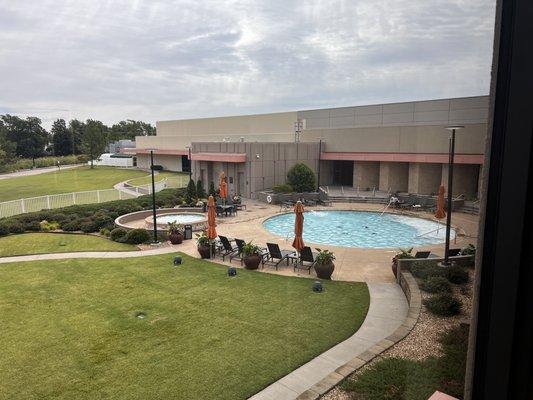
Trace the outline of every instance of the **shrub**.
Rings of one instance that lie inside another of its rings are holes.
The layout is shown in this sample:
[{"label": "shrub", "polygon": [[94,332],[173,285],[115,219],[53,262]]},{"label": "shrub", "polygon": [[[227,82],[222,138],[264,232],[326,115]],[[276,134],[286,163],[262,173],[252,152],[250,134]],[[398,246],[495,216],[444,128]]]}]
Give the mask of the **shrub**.
[{"label": "shrub", "polygon": [[5,236],[9,234],[10,232],[9,226],[5,224],[0,224],[0,236]]},{"label": "shrub", "polygon": [[17,234],[24,233],[25,230],[24,225],[18,222],[9,222],[11,223],[6,223],[7,227],[8,225],[9,233],[13,234]]},{"label": "shrub", "polygon": [[456,266],[451,266],[446,269],[446,277],[451,283],[458,284],[463,284],[468,282],[469,280],[469,276],[468,271],[463,268],[464,267]]},{"label": "shrub", "polygon": [[163,170],[163,166],[161,165],[153,165],[152,169],[155,171],[161,171]]},{"label": "shrub", "polygon": [[426,307],[431,313],[441,316],[451,316],[459,314],[462,306],[461,302],[450,294],[446,293],[441,293],[433,296],[428,299],[424,300],[423,302]]},{"label": "shrub", "polygon": [[49,219],[52,221],[56,221],[60,223],[68,219],[68,216],[66,214],[62,213],[53,213],[55,214],[51,214]]},{"label": "shrub", "polygon": [[272,187],[273,192],[276,193],[292,193],[293,191],[293,189],[291,185],[287,184],[283,184],[279,185],[276,185]]},{"label": "shrub", "polygon": [[425,280],[421,282],[420,287],[423,290],[429,293],[441,293],[445,292],[447,293],[451,292],[451,288],[450,284],[446,278],[438,276],[430,276]]},{"label": "shrub", "polygon": [[54,221],[50,222],[44,220],[40,222],[40,229],[41,231],[46,232],[57,230],[59,229],[59,223]]},{"label": "shrub", "polygon": [[189,204],[191,204],[195,202],[197,197],[196,185],[192,179],[190,179],[187,187],[185,197],[185,201]]},{"label": "shrub", "polygon": [[135,229],[128,231],[124,239],[126,243],[135,244],[139,244],[147,242],[150,240],[150,235],[146,229]]},{"label": "shrub", "polygon": [[40,221],[35,221],[28,222],[24,224],[24,230],[27,231],[37,232],[41,230],[41,226]]},{"label": "shrub", "polygon": [[287,174],[287,183],[292,186],[295,191],[300,193],[305,192],[312,192],[316,190],[316,181],[314,172],[307,165],[303,163],[298,163],[290,168]]},{"label": "shrub", "polygon": [[116,228],[112,230],[111,229],[110,236],[111,240],[118,242],[122,241],[126,235],[127,233],[127,231],[123,228]]},{"label": "shrub", "polygon": [[469,246],[464,247],[461,251],[461,255],[474,255],[475,257],[476,251],[476,247],[472,244],[467,245]]},{"label": "shrub", "polygon": [[62,230],[67,231],[78,231],[81,229],[81,225],[82,221],[81,220],[77,218],[78,219],[74,219],[66,223],[62,224]]},{"label": "shrub", "polygon": [[212,181],[211,180],[209,188],[209,192],[208,194],[213,196],[216,197],[217,192],[215,188],[214,182]]},{"label": "shrub", "polygon": [[434,263],[431,263],[422,261],[418,262],[418,261],[413,263],[411,267],[411,274],[417,278],[425,280],[426,279],[433,276],[445,276],[446,272],[444,268],[436,266]]},{"label": "shrub", "polygon": [[201,180],[198,180],[196,186],[196,193],[198,198],[206,198],[206,193],[204,189],[203,184]]},{"label": "shrub", "polygon": [[83,220],[80,225],[80,230],[84,232],[85,233],[90,233],[98,231],[99,228],[98,228],[96,223],[93,220],[89,219],[85,219],[87,220]]},{"label": "shrub", "polygon": [[100,235],[107,237],[111,236],[110,235],[110,229],[106,228],[101,228],[99,231]]}]

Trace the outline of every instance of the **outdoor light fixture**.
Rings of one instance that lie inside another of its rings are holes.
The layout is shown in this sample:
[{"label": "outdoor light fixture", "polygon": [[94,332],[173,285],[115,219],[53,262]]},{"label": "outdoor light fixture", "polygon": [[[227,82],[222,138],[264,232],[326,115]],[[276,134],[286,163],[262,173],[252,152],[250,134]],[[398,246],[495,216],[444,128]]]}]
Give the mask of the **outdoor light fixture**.
[{"label": "outdoor light fixture", "polygon": [[153,157],[154,149],[150,149],[150,155],[151,171],[152,191],[152,195],[153,223],[153,244],[158,244],[157,235],[157,231],[156,210],[155,185],[154,168],[154,159]]},{"label": "outdoor light fixture", "polygon": [[177,257],[174,257],[173,263],[176,267],[176,265],[181,265],[182,263],[182,257],[180,256],[176,256]]},{"label": "outdoor light fixture", "polygon": [[323,290],[323,286],[321,282],[319,281],[315,281],[312,287],[312,290],[315,292],[322,292]]},{"label": "outdoor light fixture", "polygon": [[445,129],[451,132],[449,139],[449,152],[448,175],[447,212],[446,234],[445,243],[445,258],[441,265],[446,266],[450,266],[449,255],[450,242],[451,226],[451,217],[453,205],[453,198],[452,194],[453,190],[453,171],[454,163],[455,141],[455,135],[456,131],[464,128],[464,125],[448,125]]},{"label": "outdoor light fixture", "polygon": [[229,267],[228,270],[228,276],[232,277],[237,275],[237,271],[236,267]]}]

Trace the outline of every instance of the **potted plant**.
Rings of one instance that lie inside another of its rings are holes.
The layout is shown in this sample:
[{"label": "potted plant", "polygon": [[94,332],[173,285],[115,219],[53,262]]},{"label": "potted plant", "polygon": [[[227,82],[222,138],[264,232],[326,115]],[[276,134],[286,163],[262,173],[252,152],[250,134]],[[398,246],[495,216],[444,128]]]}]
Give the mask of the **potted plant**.
[{"label": "potted plant", "polygon": [[397,260],[400,259],[411,259],[415,257],[412,254],[412,252],[413,248],[405,249],[401,249],[400,247],[399,251],[401,251],[393,257],[392,260],[392,270],[395,277],[397,276]]},{"label": "potted plant", "polygon": [[331,279],[331,276],[335,268],[333,261],[335,258],[334,253],[328,250],[323,250],[316,248],[318,254],[315,259],[314,268],[318,278],[325,279]]},{"label": "potted plant", "polygon": [[253,270],[257,269],[262,259],[261,250],[257,245],[253,245],[251,241],[244,244],[242,248],[242,254],[241,254],[244,264],[247,269]]},{"label": "potted plant", "polygon": [[205,232],[200,233],[202,234],[196,234],[197,249],[202,259],[209,259],[211,256],[210,240]]},{"label": "potted plant", "polygon": [[170,241],[173,245],[177,244],[181,244],[184,238],[181,226],[174,221],[168,223],[168,230],[167,228],[169,242]]}]

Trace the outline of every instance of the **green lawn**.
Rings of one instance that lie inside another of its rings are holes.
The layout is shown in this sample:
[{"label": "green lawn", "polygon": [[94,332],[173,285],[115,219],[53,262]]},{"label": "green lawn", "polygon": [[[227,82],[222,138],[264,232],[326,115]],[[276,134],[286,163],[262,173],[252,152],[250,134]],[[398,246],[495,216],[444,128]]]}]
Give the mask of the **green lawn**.
[{"label": "green lawn", "polygon": [[134,245],[119,243],[103,238],[89,235],[75,234],[45,233],[26,233],[28,234],[12,235],[0,238],[0,257],[31,254],[54,253],[85,251],[131,251],[137,249]]},{"label": "green lawn", "polygon": [[[313,280],[268,274],[238,269],[237,278],[226,277],[226,267],[185,256],[182,266],[172,266],[173,254],[125,259],[74,259],[0,265],[0,311],[2,327],[0,337],[0,399],[244,399],[351,335],[358,329],[368,309],[369,295],[365,283],[325,282],[326,291],[320,294],[311,292]],[[139,312],[145,313],[145,319],[135,317]]]},{"label": "green lawn", "polygon": [[112,188],[114,184],[130,179],[147,176],[147,172],[138,170],[129,170],[110,167],[96,167],[93,169],[87,166],[71,169],[66,169],[38,175],[13,178],[0,180],[0,202],[22,198],[33,197],[45,195],[102,189],[108,189]]},{"label": "green lawn", "polygon": [[[167,171],[161,171],[155,175],[155,181],[157,182],[166,178],[168,180],[171,182],[181,181],[185,182],[180,186],[186,186],[188,182],[188,173],[184,173]],[[150,175],[134,179],[127,182],[131,185],[136,186],[146,185],[151,183],[151,177]]]}]

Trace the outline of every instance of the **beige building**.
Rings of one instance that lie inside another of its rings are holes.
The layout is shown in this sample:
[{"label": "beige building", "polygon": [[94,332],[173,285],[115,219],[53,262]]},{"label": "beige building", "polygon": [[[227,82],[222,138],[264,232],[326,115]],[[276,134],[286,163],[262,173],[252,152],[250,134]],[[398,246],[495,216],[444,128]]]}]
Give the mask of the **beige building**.
[{"label": "beige building", "polygon": [[136,137],[136,150],[138,166],[149,167],[149,149],[154,149],[155,161],[166,169],[178,171],[189,169],[189,151],[191,151],[193,178],[202,180],[206,187],[210,181],[216,182],[220,171],[227,173],[230,190],[252,198],[256,192],[284,182],[287,169],[297,162],[304,162],[320,174],[320,185],[334,185],[391,191],[425,194],[435,193],[442,182],[446,187],[449,140],[449,133],[443,128],[452,123],[466,126],[456,135],[454,182],[453,192],[470,198],[477,197],[480,172],[482,167],[488,112],[488,96],[472,97],[350,107],[240,116],[157,122],[157,135],[153,137]]}]

